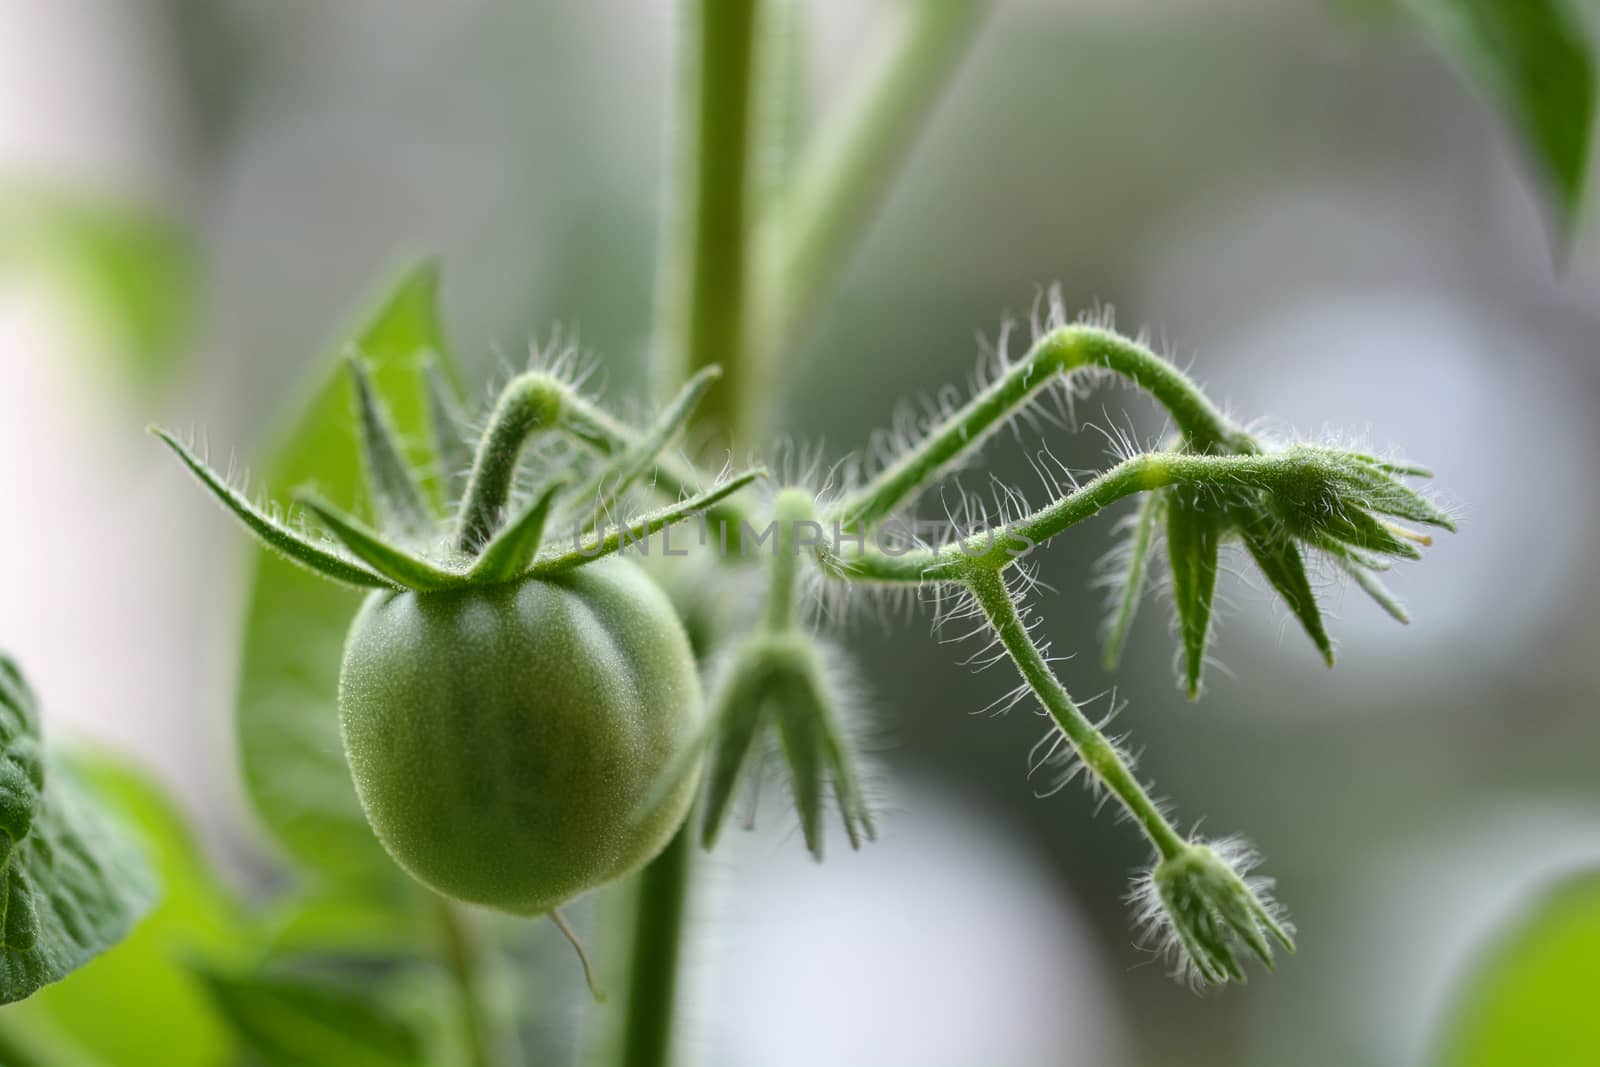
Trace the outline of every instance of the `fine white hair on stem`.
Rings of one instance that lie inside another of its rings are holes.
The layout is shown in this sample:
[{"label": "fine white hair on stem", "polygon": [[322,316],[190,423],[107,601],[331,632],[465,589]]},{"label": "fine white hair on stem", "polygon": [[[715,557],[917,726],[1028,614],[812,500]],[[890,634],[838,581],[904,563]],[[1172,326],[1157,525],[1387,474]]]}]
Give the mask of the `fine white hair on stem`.
[{"label": "fine white hair on stem", "polygon": [[1137,941],[1155,957],[1167,961],[1173,976],[1196,989],[1234,977],[1243,979],[1235,957],[1245,952],[1271,965],[1269,938],[1292,950],[1293,925],[1273,896],[1274,880],[1253,873],[1260,865],[1260,854],[1241,836],[1210,840],[1191,838],[1183,855],[1153,865],[1136,876],[1127,897],[1133,911]]}]

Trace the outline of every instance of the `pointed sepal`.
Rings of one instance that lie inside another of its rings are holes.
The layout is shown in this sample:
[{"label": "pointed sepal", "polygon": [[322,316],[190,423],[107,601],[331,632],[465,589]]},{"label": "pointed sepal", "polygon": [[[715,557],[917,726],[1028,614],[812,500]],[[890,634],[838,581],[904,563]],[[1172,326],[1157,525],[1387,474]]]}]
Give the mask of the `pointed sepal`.
[{"label": "pointed sepal", "polygon": [[822,725],[817,690],[808,677],[791,667],[774,678],[774,704],[778,737],[788,772],[792,794],[806,847],[816,859],[822,859],[822,824],[824,771]]},{"label": "pointed sepal", "polygon": [[1210,843],[1198,841],[1186,843],[1178,852],[1159,861],[1137,884],[1133,895],[1146,936],[1159,939],[1159,948],[1176,957],[1178,973],[1202,985],[1246,981],[1241,955],[1252,956],[1269,969],[1274,967],[1273,941],[1289,954],[1295,951],[1291,927],[1270,895],[1271,881],[1249,874],[1259,860],[1252,849],[1233,839]]},{"label": "pointed sepal", "polygon": [[436,591],[459,587],[467,583],[465,576],[457,572],[445,570],[388,542],[379,534],[313,493],[303,492],[296,497],[300,503],[352,553],[373,569],[401,587],[421,591]]},{"label": "pointed sepal", "polygon": [[767,475],[765,468],[757,467],[728,478],[709,489],[677,503],[651,512],[640,518],[603,532],[591,541],[580,541],[564,551],[544,556],[535,561],[528,573],[535,574],[558,573],[619,551],[631,545],[641,544],[656,533],[705,512],[714,505]]},{"label": "pointed sepal", "polygon": [[[779,675],[778,696],[780,737],[789,766],[793,790],[809,849],[820,860],[822,853],[821,818],[823,776],[831,784],[844,828],[853,850],[876,837],[875,823],[863,792],[852,743],[843,731],[841,722],[845,702],[836,682],[837,670],[829,670],[827,649],[804,638],[793,638],[784,657],[787,669]],[[814,752],[804,749],[803,744],[815,745]],[[816,815],[809,814],[814,803]]]},{"label": "pointed sepal", "polygon": [[1387,560],[1341,546],[1327,547],[1327,553],[1336,565],[1353,579],[1362,590],[1383,610],[1398,622],[1406,625],[1410,622],[1409,614],[1403,603],[1377,575],[1388,567]]},{"label": "pointed sepal", "polygon": [[396,583],[356,563],[348,560],[305,534],[258,508],[169,433],[157,426],[150,430],[169,447],[209,491],[255,535],[263,545],[287,559],[336,582],[364,588],[393,588]]},{"label": "pointed sepal", "polygon": [[537,554],[552,507],[558,493],[565,488],[565,483],[559,481],[551,484],[496,534],[484,548],[468,574],[468,579],[476,583],[492,583],[510,581],[525,572]]},{"label": "pointed sepal", "polygon": [[766,717],[769,680],[768,666],[757,657],[741,656],[731,669],[718,697],[712,718],[713,729],[706,767],[706,793],[701,816],[700,840],[702,847],[708,850],[714,847],[731,809],[733,798]]},{"label": "pointed sepal", "polygon": [[592,529],[599,517],[615,506],[625,491],[647,471],[686,423],[705,393],[721,375],[720,367],[711,366],[702,369],[689,380],[640,437],[625,451],[617,456],[574,494],[574,499],[585,508],[592,508],[586,529]]},{"label": "pointed sepal", "polygon": [[379,521],[384,528],[413,539],[424,537],[433,524],[424,495],[413,475],[391,418],[366,368],[359,358],[353,355],[347,359],[357,411],[362,467]]},{"label": "pointed sepal", "polygon": [[1173,595],[1185,659],[1184,686],[1190,700],[1198,697],[1210,631],[1223,520],[1222,509],[1197,492],[1174,492],[1166,510],[1166,527]]},{"label": "pointed sepal", "polygon": [[434,448],[436,478],[443,499],[450,506],[457,504],[466,485],[474,459],[467,420],[454,391],[438,361],[430,355],[424,359],[421,369],[427,405],[427,419]]},{"label": "pointed sepal", "polygon": [[1117,591],[1113,613],[1107,626],[1103,661],[1106,669],[1116,669],[1148,578],[1150,554],[1167,507],[1167,494],[1164,489],[1146,493],[1130,527],[1126,544],[1114,556],[1118,565],[1114,587]]},{"label": "pointed sepal", "polygon": [[1311,585],[1302,554],[1294,540],[1269,520],[1251,516],[1240,522],[1239,529],[1247,549],[1263,575],[1282,598],[1301,624],[1329,667],[1334,665],[1333,645],[1324,625],[1321,612]]}]

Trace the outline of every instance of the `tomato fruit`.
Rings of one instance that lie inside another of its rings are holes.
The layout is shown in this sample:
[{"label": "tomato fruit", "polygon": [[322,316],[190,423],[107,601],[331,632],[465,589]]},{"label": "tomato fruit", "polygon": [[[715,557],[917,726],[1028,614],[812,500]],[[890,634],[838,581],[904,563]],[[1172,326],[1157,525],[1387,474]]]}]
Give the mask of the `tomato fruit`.
[{"label": "tomato fruit", "polygon": [[684,819],[695,794],[698,775],[687,775],[654,810],[639,810],[661,773],[693,741],[702,717],[702,696],[689,641],[665,594],[633,563],[610,558],[552,576],[437,592],[379,590],[368,597],[351,626],[341,671],[339,701],[343,739],[361,803],[378,837],[397,863],[418,880],[448,896],[517,914],[535,915],[640,868],[663,848]]}]

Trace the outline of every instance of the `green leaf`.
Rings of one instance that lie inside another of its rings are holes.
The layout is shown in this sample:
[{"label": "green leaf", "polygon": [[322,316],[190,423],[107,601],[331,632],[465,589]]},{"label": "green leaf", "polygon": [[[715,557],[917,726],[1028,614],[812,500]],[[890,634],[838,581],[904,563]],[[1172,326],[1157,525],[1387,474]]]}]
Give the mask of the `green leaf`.
[{"label": "green leaf", "polygon": [[429,1067],[431,1060],[422,1027],[382,996],[382,987],[370,981],[338,982],[328,978],[291,974],[235,974],[212,968],[196,969],[220,1012],[229,1020],[242,1041],[266,1067]]},{"label": "green leaf", "polygon": [[1435,1063],[1439,1067],[1566,1067],[1595,1063],[1600,1044],[1600,1013],[1595,1012],[1595,991],[1600,988],[1600,872],[1590,871],[1568,879],[1533,902],[1525,914],[1482,955],[1450,1012]]},{"label": "green leaf", "polygon": [[195,252],[188,234],[172,217],[145,206],[88,195],[33,188],[0,189],[0,283],[13,274],[42,276],[60,284],[82,314],[76,317],[98,331],[117,369],[130,384],[157,385],[169,380],[176,366],[193,316],[196,290]]},{"label": "green leaf", "polygon": [[1406,6],[1444,54],[1498,106],[1515,127],[1560,216],[1563,229],[1569,233],[1575,228],[1585,184],[1594,114],[1595,76],[1594,51],[1578,6],[1570,0],[1407,0]]},{"label": "green leaf", "polygon": [[431,919],[432,895],[415,892],[409,883],[380,886],[317,884],[302,888],[276,904],[263,917],[256,931],[263,954],[274,959],[315,952],[373,959],[414,959],[424,954],[435,932]]},{"label": "green leaf", "polygon": [[1174,491],[1167,507],[1167,536],[1174,599],[1185,657],[1185,688],[1190,700],[1198,697],[1209,634],[1215,588],[1223,514],[1219,506],[1212,506],[1197,493]]},{"label": "green leaf", "polygon": [[155,896],[154,881],[139,852],[66,768],[44,757],[34,697],[13,662],[0,653],[0,1004],[20,1000],[73,972],[122,939],[151,906]]},{"label": "green leaf", "polygon": [[155,785],[134,770],[105,758],[74,755],[71,765],[101,801],[113,807],[138,837],[157,872],[163,890],[159,904],[127,939],[74,974],[70,980],[46,987],[27,1001],[0,1012],[0,1045],[13,1038],[29,1047],[40,1043],[58,1050],[41,1064],[93,1063],[121,1067],[160,1063],[161,1067],[232,1067],[239,1053],[230,1031],[191,972],[177,961],[188,954],[218,955],[237,950],[241,917],[233,898],[203,857],[181,814]]},{"label": "green leaf", "polygon": [[[361,811],[340,743],[336,702],[338,671],[346,632],[359,598],[267,553],[259,553],[246,616],[236,717],[244,783],[251,801],[276,839],[307,867],[343,876],[373,874],[384,878],[401,876],[376,840]],[[445,358],[436,312],[437,276],[431,262],[406,271],[377,310],[355,334],[354,346],[361,352],[402,440],[425,441],[426,410],[415,372],[418,361],[428,353]],[[269,491],[280,496],[311,482],[333,500],[355,500],[360,493],[361,467],[339,353],[350,347],[343,342],[313,375],[314,386],[303,403],[296,404],[267,466]],[[425,457],[409,457],[419,467]]]}]

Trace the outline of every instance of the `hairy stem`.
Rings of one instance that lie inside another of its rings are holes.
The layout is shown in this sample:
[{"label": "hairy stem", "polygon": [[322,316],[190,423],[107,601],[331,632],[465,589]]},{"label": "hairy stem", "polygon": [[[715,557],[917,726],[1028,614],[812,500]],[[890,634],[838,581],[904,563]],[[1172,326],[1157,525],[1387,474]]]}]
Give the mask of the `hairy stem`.
[{"label": "hairy stem", "polygon": [[631,958],[629,966],[620,1051],[619,1067],[662,1067],[670,1063],[677,997],[678,976],[694,844],[686,822],[663,853],[648,865],[639,879]]},{"label": "hairy stem", "polygon": [[977,573],[1001,571],[1045,542],[1123,498],[1143,491],[1178,485],[1219,492],[1239,490],[1290,490],[1308,478],[1320,477],[1323,469],[1315,457],[1294,452],[1242,455],[1205,455],[1175,452],[1151,452],[1133,456],[1057,500],[1021,518],[970,535],[937,548],[890,552],[871,547],[852,557],[825,556],[825,569],[839,577],[884,582],[957,581]]},{"label": "hairy stem", "polygon": [[1001,574],[993,570],[975,573],[966,583],[1020,674],[1067,739],[1087,769],[1118,799],[1163,859],[1170,859],[1184,852],[1185,841],[1165,817],[1112,744],[1081,711],[1052,672],[1021,617]]},{"label": "hairy stem", "polygon": [[686,32],[693,44],[689,123],[685,143],[693,152],[678,163],[684,178],[678,190],[680,201],[662,270],[664,297],[661,343],[665,365],[673,369],[671,380],[658,384],[671,390],[703,367],[721,365],[725,378],[711,390],[699,411],[699,419],[721,428],[736,441],[744,439],[745,364],[742,358],[746,342],[750,190],[754,76],[759,0],[698,0],[692,4]]},{"label": "hairy stem", "polygon": [[799,556],[798,529],[801,524],[814,524],[814,502],[809,492],[791,489],[779,494],[774,511],[774,521],[777,529],[764,622],[764,628],[773,633],[785,631],[792,625],[798,606],[796,600]]},{"label": "hairy stem", "polygon": [[870,525],[882,519],[935,480],[1019,412],[1039,392],[1072,371],[1094,367],[1121,375],[1154,396],[1170,413],[1188,447],[1197,452],[1254,452],[1254,443],[1217,409],[1190,378],[1168,361],[1141,344],[1106,329],[1085,324],[1071,324],[1049,330],[1022,357],[961,408],[934,426],[918,444],[841,503],[835,513],[850,525]]},{"label": "hairy stem", "polygon": [[531,372],[513,379],[502,391],[475,457],[465,492],[456,541],[456,549],[470,554],[489,541],[503,520],[522,452],[531,434],[553,428],[562,415],[564,403],[572,393],[557,380],[541,372]]}]

